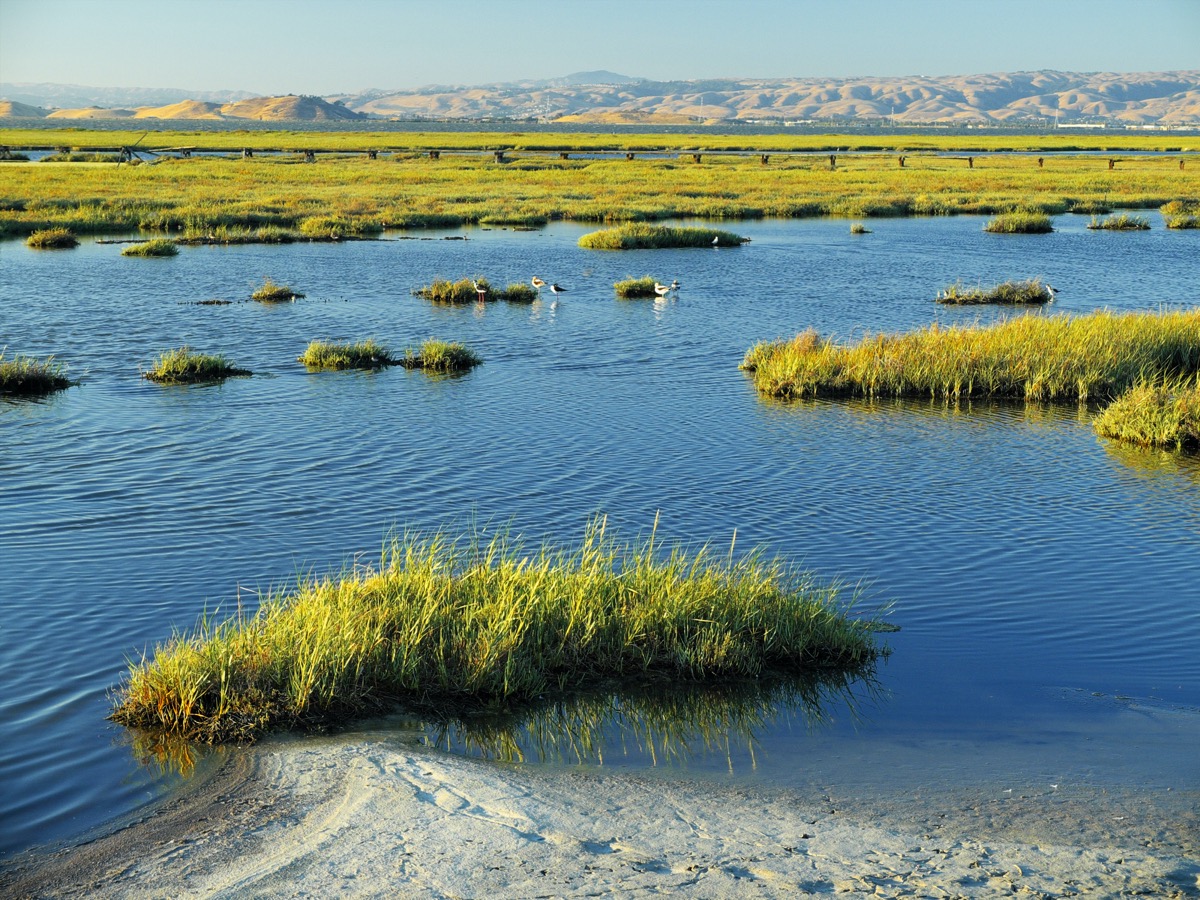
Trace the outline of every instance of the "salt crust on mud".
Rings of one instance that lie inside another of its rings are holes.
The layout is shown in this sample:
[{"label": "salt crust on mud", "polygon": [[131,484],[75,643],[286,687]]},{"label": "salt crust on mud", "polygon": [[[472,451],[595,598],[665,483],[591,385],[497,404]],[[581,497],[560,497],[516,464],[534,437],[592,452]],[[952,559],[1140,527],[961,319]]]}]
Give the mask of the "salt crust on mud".
[{"label": "salt crust on mud", "polygon": [[1143,895],[1162,897],[1200,896],[1200,867],[1193,852],[1196,820],[1157,821],[1097,806],[1096,798],[1069,800],[1038,796],[1007,800],[881,804],[699,782],[615,774],[576,774],[485,763],[361,734],[321,740],[271,742],[233,753],[215,776],[97,839],[53,853],[25,854],[0,871],[0,895],[26,897],[472,897],[503,898],[670,894],[698,897],[767,897],[841,893],[931,897],[991,897],[1015,893],[1028,897]]}]

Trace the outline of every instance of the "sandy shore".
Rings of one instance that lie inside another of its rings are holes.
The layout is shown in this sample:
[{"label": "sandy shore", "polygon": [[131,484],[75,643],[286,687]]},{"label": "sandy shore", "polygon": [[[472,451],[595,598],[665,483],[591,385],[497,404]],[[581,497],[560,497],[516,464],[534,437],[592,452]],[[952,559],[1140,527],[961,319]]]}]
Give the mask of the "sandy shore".
[{"label": "sandy shore", "polygon": [[854,800],[818,790],[812,795],[622,774],[573,773],[484,763],[401,744],[383,736],[359,735],[324,740],[273,743],[233,753],[215,776],[96,839],[57,852],[22,855],[0,871],[0,895],[7,897],[475,897],[504,898],[676,894],[698,897],[764,897],[843,893],[929,897],[991,897],[1016,893],[1034,897],[1141,895],[1160,897],[1200,897],[1195,796],[1167,810],[1145,806],[1138,797],[1067,796],[1063,792]]}]

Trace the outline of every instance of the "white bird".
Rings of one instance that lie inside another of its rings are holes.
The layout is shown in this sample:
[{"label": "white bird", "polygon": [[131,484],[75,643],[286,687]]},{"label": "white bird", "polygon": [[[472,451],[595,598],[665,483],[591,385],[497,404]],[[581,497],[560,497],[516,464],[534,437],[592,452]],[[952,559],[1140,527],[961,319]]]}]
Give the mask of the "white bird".
[{"label": "white bird", "polygon": [[560,286],[556,283],[552,283],[550,286],[550,290],[551,290],[553,294],[558,295],[556,294],[567,292],[567,289]]},{"label": "white bird", "polygon": [[482,286],[476,281],[472,279],[472,283],[477,293],[479,302],[485,302],[486,296],[487,288]]},{"label": "white bird", "polygon": [[1060,292],[1060,290],[1048,284],[1045,285],[1047,291],[1050,295],[1050,302],[1052,302],[1056,299],[1056,295]]},{"label": "white bird", "polygon": [[654,284],[654,291],[657,296],[661,297],[665,297],[670,291],[672,289],[670,285],[664,285],[656,281]]},{"label": "white bird", "polygon": [[712,241],[712,245],[715,249],[719,244],[719,235],[714,237]]}]

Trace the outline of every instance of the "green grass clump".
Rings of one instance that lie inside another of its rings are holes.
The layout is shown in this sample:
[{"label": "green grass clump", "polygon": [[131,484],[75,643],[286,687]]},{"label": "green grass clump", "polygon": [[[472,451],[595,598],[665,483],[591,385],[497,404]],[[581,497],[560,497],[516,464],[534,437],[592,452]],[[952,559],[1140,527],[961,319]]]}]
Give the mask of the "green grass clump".
[{"label": "green grass clump", "polygon": [[375,236],[382,232],[383,227],[379,222],[360,218],[333,216],[315,216],[300,221],[299,232],[303,237],[311,240],[334,241],[346,239],[361,239]]},{"label": "green grass clump", "polygon": [[1166,227],[1169,229],[1193,229],[1200,228],[1200,215],[1182,214],[1170,216],[1166,220]]},{"label": "green grass clump", "polygon": [[1111,211],[1111,206],[1102,199],[1093,198],[1085,200],[1074,200],[1069,202],[1067,211],[1072,214],[1103,215],[1108,215]]},{"label": "green grass clump", "polygon": [[69,249],[78,246],[79,242],[69,229],[63,228],[52,228],[35,231],[26,239],[27,246],[37,249]]},{"label": "green grass clump", "polygon": [[176,243],[168,239],[154,239],[152,240],[130,245],[123,249],[121,255],[125,256],[146,257],[168,257],[177,255],[179,251]]},{"label": "green grass clump", "polygon": [[460,343],[431,339],[424,342],[417,353],[409,348],[404,359],[398,362],[406,368],[445,373],[464,372],[482,363],[482,359],[470,349]]},{"label": "green grass clump", "polygon": [[760,394],[783,399],[818,396],[981,398],[1013,398],[1033,401],[1110,400],[1141,380],[1180,377],[1200,372],[1200,314],[1200,310],[1116,314],[1105,311],[1083,316],[1022,315],[990,326],[946,327],[935,324],[910,333],[870,335],[855,345],[835,345],[810,330],[791,340],[760,344],[748,350],[741,367],[752,372]]},{"label": "green grass clump", "polygon": [[233,376],[250,376],[250,371],[234,367],[224,356],[197,353],[185,346],[180,348],[164,352],[155,361],[151,369],[143,373],[143,377],[153,382],[161,384],[184,384],[219,380]]},{"label": "green grass clump", "polygon": [[392,356],[389,350],[372,340],[367,340],[356,343],[335,343],[319,341],[312,341],[298,360],[309,368],[320,369],[377,369],[398,364],[398,360]]},{"label": "green grass clump", "polygon": [[1149,220],[1142,216],[1132,216],[1125,213],[1121,214],[1103,217],[1093,216],[1088,226],[1088,230],[1150,230]]},{"label": "green grass clump", "polygon": [[984,227],[984,231],[994,233],[1017,234],[1015,233],[1030,234],[1049,233],[1053,231],[1050,217],[1044,213],[1024,212],[1010,212],[998,215],[987,222]]},{"label": "green grass clump", "polygon": [[1182,215],[1195,215],[1200,214],[1200,199],[1187,198],[1185,199],[1177,199],[1169,202],[1160,207],[1160,212],[1166,217]]},{"label": "green grass clump", "polygon": [[34,397],[41,396],[65,389],[76,383],[65,377],[63,366],[55,361],[52,357],[44,360],[19,355],[5,360],[3,351],[0,351],[0,395],[15,397]]},{"label": "green grass clump", "polygon": [[1200,448],[1200,382],[1193,377],[1162,382],[1140,381],[1111,403],[1096,419],[1092,425],[1099,435],[1144,446],[1168,447],[1178,450],[1192,450]]},{"label": "green grass clump", "polygon": [[293,290],[290,286],[276,284],[268,277],[262,286],[251,295],[252,299],[264,302],[286,302],[303,298],[304,294]]},{"label": "green grass clump", "polygon": [[521,283],[510,283],[504,290],[500,291],[498,295],[500,300],[512,303],[533,303],[538,299],[539,295],[537,291],[529,284]]},{"label": "green grass clump", "polygon": [[640,278],[625,280],[614,283],[614,288],[618,297],[624,299],[631,299],[652,298],[656,296],[654,286],[657,280],[649,276]]},{"label": "green grass clump", "polygon": [[691,680],[760,675],[772,671],[852,670],[871,665],[881,653],[873,637],[874,621],[850,619],[838,591],[757,552],[737,562],[703,549],[659,548],[652,537],[639,545],[621,544],[606,534],[603,518],[591,523],[577,549],[529,548],[505,534],[486,543],[454,541],[442,534],[396,538],[384,549],[378,567],[358,568],[339,577],[305,581],[291,594],[271,593],[252,617],[240,615],[220,623],[203,620],[196,632],[157,646],[153,658],[134,663],[115,698],[114,720],[126,725],[158,729],[209,742],[248,739],[270,729],[320,726],[384,707],[392,700],[476,704],[527,700],[615,678],[643,682],[649,675]]},{"label": "green grass clump", "polygon": [[961,281],[949,285],[937,294],[935,302],[954,305],[1001,304],[1020,305],[1043,304],[1050,302],[1054,297],[1040,278],[1030,280],[1006,281],[989,288],[964,286]]},{"label": "green grass clump", "polygon": [[850,234],[859,235],[869,234],[873,233],[861,223],[855,223],[851,225]]},{"label": "green grass clump", "polygon": [[480,298],[475,283],[485,290],[484,300],[492,300],[497,299],[487,278],[480,277],[475,279],[463,278],[453,282],[436,278],[432,284],[413,290],[412,294],[435,303],[456,304],[475,302]]},{"label": "green grass clump", "polygon": [[740,246],[749,239],[730,232],[706,228],[661,226],[642,223],[630,223],[619,227],[592,232],[581,237],[578,242],[579,246],[586,249],[615,250],[703,247],[717,246],[728,247]]}]

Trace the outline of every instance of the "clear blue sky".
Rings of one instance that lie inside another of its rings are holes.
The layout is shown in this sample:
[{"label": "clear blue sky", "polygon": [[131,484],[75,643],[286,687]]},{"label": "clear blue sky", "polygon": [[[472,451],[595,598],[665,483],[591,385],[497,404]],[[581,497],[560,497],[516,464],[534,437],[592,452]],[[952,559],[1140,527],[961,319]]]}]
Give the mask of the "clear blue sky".
[{"label": "clear blue sky", "polygon": [[411,88],[429,84],[474,84],[558,76],[597,68],[660,80],[726,77],[945,75],[1040,69],[1126,72],[1200,68],[1200,0],[0,0],[0,81],[68,83],[116,87],[171,87],[198,90],[240,89],[261,94],[350,92],[367,88]]}]

